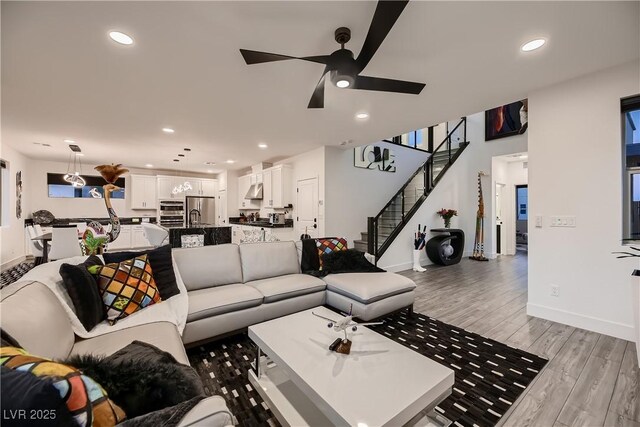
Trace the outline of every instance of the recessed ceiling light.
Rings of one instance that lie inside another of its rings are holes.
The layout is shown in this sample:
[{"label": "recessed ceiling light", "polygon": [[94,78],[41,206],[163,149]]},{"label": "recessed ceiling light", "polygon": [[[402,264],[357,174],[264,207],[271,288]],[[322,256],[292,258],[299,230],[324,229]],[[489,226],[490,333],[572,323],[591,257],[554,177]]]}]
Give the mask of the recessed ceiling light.
[{"label": "recessed ceiling light", "polygon": [[114,41],[120,44],[126,45],[130,45],[133,44],[133,38],[130,36],[124,33],[117,31],[113,31],[109,32],[109,37]]},{"label": "recessed ceiling light", "polygon": [[206,165],[214,165],[217,163],[210,161],[206,162],[203,163]]},{"label": "recessed ceiling light", "polygon": [[84,156],[84,153],[78,152],[74,153],[77,155],[75,156]]},{"label": "recessed ceiling light", "polygon": [[356,114],[356,118],[359,119],[366,119],[370,116],[368,115],[370,114],[363,112]]},{"label": "recessed ceiling light", "polygon": [[525,52],[527,52],[535,50],[541,47],[546,43],[545,39],[539,38],[541,39],[535,39],[528,42],[523,45],[522,44],[521,50]]},{"label": "recessed ceiling light", "polygon": [[70,139],[64,139],[63,142],[70,144],[75,144],[75,141]]},{"label": "recessed ceiling light", "polygon": [[230,160],[226,160],[227,165],[228,164],[232,164],[235,163],[235,160],[234,160],[228,159]]},{"label": "recessed ceiling light", "polygon": [[339,88],[345,88],[349,87],[350,83],[348,80],[344,79],[340,80],[339,79],[336,83],[336,86]]},{"label": "recessed ceiling light", "polygon": [[153,164],[145,164],[145,167],[150,168],[154,167],[153,166]]},{"label": "recessed ceiling light", "polygon": [[177,159],[173,159],[174,162],[178,162],[181,160]]},{"label": "recessed ceiling light", "polygon": [[210,169],[209,170],[208,168],[207,173],[214,173],[214,171]]},{"label": "recessed ceiling light", "polygon": [[259,148],[264,149],[268,148],[268,145],[265,143],[259,143],[258,146]]},{"label": "recessed ceiling light", "polygon": [[178,154],[178,157],[185,157],[185,155],[183,154]]},{"label": "recessed ceiling light", "polygon": [[162,131],[166,133],[172,134],[176,131],[175,130],[171,128],[165,127],[166,128],[162,128]]}]

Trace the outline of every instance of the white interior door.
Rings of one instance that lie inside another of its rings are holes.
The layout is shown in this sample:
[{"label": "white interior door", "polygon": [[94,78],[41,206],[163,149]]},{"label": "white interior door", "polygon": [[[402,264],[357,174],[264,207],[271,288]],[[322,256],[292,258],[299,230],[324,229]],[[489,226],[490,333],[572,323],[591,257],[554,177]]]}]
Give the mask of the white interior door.
[{"label": "white interior door", "polygon": [[297,234],[296,238],[305,233],[314,238],[320,237],[318,234],[318,214],[319,210],[318,203],[318,178],[304,179],[297,182],[296,225]]},{"label": "white interior door", "polygon": [[218,221],[217,226],[228,226],[227,209],[227,195],[226,190],[222,190],[218,192],[217,210],[218,216]]}]

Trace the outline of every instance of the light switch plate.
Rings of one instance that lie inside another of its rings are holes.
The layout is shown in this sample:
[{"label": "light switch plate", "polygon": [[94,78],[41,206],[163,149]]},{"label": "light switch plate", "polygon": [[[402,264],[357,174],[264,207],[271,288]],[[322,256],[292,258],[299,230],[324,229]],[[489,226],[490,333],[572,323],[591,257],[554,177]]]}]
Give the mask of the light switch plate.
[{"label": "light switch plate", "polygon": [[543,219],[542,215],[537,215],[535,218],[535,227],[538,228],[542,228],[542,225]]},{"label": "light switch plate", "polygon": [[556,227],[575,228],[576,226],[576,217],[574,216],[552,216],[551,219],[551,227]]}]

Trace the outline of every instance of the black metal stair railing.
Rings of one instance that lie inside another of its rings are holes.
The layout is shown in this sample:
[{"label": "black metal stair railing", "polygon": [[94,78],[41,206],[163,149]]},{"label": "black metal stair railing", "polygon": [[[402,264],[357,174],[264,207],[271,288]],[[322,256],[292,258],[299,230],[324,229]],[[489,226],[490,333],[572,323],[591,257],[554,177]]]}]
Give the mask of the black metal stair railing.
[{"label": "black metal stair railing", "polygon": [[375,256],[376,262],[390,246],[401,231],[435,187],[442,177],[469,144],[466,137],[466,117],[463,117],[438,146],[427,160],[407,181],[376,216],[368,217],[367,232],[367,238],[368,252]]}]

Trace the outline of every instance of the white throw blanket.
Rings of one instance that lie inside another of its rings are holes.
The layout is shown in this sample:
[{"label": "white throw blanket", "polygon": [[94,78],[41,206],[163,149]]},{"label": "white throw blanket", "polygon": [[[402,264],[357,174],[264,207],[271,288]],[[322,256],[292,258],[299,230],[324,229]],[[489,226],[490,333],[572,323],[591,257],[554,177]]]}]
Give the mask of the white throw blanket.
[{"label": "white throw blanket", "polygon": [[30,271],[21,278],[19,282],[28,281],[38,281],[49,287],[57,296],[69,317],[75,334],[82,338],[90,338],[132,327],[160,321],[167,321],[176,325],[180,334],[183,332],[186,322],[188,310],[188,300],[187,291],[180,275],[174,258],[173,265],[176,276],[176,280],[180,293],[167,300],[147,307],[120,320],[114,325],[110,325],[106,320],[98,324],[90,331],[86,330],[76,315],[73,303],[66,290],[59,272],[60,267],[63,263],[74,264],[80,264],[86,260],[87,256],[77,256],[40,265]]}]

